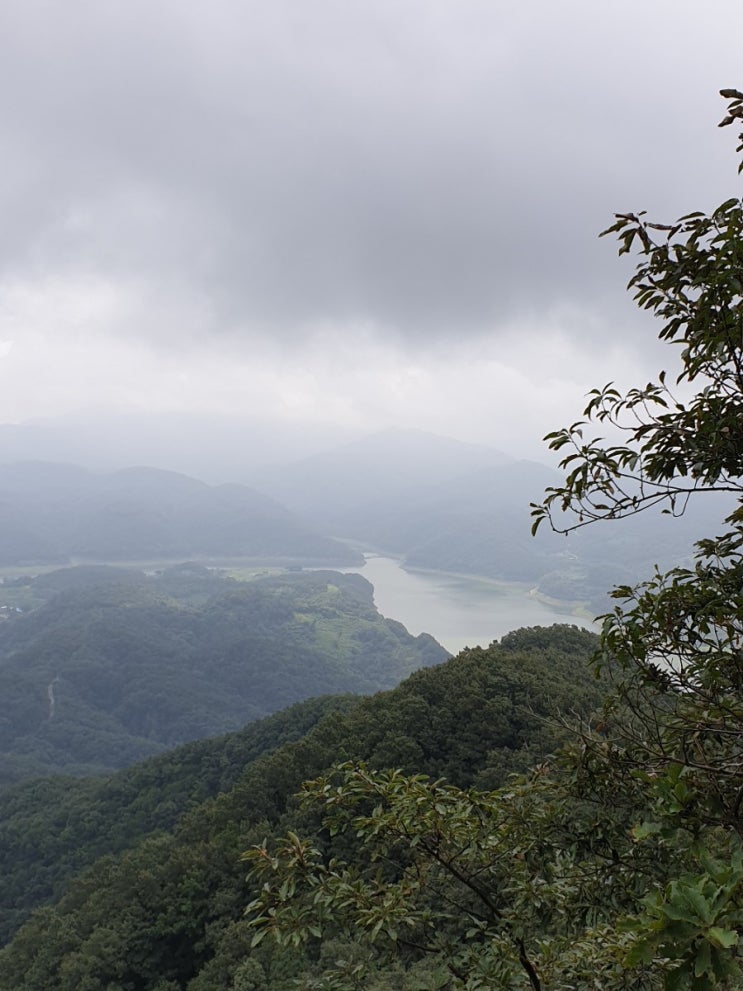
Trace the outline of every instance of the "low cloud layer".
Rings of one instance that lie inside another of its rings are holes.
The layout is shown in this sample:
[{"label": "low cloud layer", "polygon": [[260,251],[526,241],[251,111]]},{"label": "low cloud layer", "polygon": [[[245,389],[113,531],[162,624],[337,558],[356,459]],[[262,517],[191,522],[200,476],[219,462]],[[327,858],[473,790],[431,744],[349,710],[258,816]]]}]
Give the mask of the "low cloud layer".
[{"label": "low cloud layer", "polygon": [[[724,108],[716,90],[739,84],[739,5],[630,0],[620,5],[538,1],[516,7],[477,0],[338,0],[190,3],[172,1],[63,4],[10,0],[0,10],[4,55],[0,68],[0,144],[5,178],[0,190],[0,419],[15,420],[107,402],[121,409],[206,407],[226,411],[274,404],[278,416],[347,419],[369,428],[394,420],[495,441],[502,426],[482,424],[511,408],[527,437],[553,412],[559,422],[570,395],[616,373],[656,359],[647,322],[636,317],[622,290],[630,271],[596,235],[616,210],[647,208],[661,220],[713,204],[737,189],[732,134],[713,129]],[[476,403],[472,383],[494,394]]]}]

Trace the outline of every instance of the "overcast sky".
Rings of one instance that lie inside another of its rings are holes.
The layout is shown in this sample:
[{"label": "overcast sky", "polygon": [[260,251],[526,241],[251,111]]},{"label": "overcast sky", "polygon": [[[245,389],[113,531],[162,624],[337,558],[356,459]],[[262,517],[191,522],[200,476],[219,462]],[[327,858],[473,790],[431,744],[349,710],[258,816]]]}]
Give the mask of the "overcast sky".
[{"label": "overcast sky", "polygon": [[718,89],[743,85],[741,0],[523,0],[519,3],[482,0],[5,0],[0,5],[0,423],[88,410],[260,412],[288,422],[339,423],[364,430],[393,425],[418,427],[534,455],[543,432],[573,419],[588,388],[614,378],[625,383],[643,379],[666,363],[651,319],[637,316],[623,288],[632,268],[599,233],[615,212],[646,208],[658,221],[712,206],[738,191],[734,129],[715,129],[725,110]]}]

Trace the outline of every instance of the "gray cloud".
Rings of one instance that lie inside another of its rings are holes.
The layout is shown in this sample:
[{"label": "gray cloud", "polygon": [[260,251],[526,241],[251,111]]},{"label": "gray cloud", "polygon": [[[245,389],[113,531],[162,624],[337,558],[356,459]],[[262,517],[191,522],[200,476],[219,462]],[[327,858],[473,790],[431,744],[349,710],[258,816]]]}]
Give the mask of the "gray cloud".
[{"label": "gray cloud", "polygon": [[295,337],[314,324],[364,321],[407,339],[491,332],[525,314],[533,318],[567,305],[596,309],[618,307],[625,270],[617,267],[612,246],[596,244],[595,236],[614,210],[649,206],[660,215],[712,204],[735,180],[730,141],[720,141],[712,128],[723,107],[715,94],[738,65],[739,5],[720,1],[712,12],[679,0],[615,5],[535,2],[518,6],[490,2],[427,0],[223,2],[8,2],[0,10],[2,119],[0,142],[7,178],[0,193],[4,221],[0,238],[1,269],[17,277],[90,273],[208,299],[216,326]]},{"label": "gray cloud", "polygon": [[718,87],[741,85],[738,0],[638,0],[601,4],[586,0],[530,0],[517,5],[493,0],[154,0],[5,0],[0,6],[0,421],[82,414],[116,446],[104,412],[133,416],[133,433],[167,415],[213,416],[332,436],[393,425],[418,427],[538,457],[543,433],[578,416],[586,390],[612,377],[625,386],[652,374],[668,360],[647,315],[638,315],[623,289],[633,263],[616,259],[616,245],[595,240],[614,210],[646,208],[660,220],[712,206],[735,191],[734,134],[714,130],[723,109]]}]

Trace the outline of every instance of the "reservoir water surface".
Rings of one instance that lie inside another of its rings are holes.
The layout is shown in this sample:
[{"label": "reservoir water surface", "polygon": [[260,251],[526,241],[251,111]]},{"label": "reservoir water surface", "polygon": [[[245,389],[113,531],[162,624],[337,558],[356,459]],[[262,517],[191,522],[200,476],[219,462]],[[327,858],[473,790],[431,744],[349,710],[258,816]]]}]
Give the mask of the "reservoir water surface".
[{"label": "reservoir water surface", "polygon": [[434,572],[404,570],[399,560],[370,553],[365,555],[365,566],[355,569],[343,569],[361,574],[374,586],[375,604],[383,616],[400,621],[414,636],[426,631],[454,654],[466,646],[487,645],[512,630],[527,626],[547,626],[557,623],[571,623],[591,629],[593,625],[588,619],[572,615],[568,608],[563,610],[542,601],[533,595],[528,585],[496,582],[492,580]]}]

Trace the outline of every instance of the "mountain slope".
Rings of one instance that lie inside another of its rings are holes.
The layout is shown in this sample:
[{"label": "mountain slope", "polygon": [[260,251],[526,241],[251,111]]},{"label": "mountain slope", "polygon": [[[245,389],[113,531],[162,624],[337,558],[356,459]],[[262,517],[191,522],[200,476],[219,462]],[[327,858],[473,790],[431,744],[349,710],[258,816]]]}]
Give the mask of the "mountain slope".
[{"label": "mountain slope", "polygon": [[495,450],[413,432],[388,431],[264,475],[259,484],[318,524],[364,546],[402,558],[407,567],[478,575],[499,580],[529,582],[550,598],[585,601],[594,613],[607,609],[606,591],[616,584],[636,582],[657,564],[666,568],[687,559],[698,536],[713,531],[731,507],[723,498],[689,506],[680,519],[670,520],[658,513],[647,513],[625,522],[622,527],[579,530],[566,538],[542,527],[535,539],[531,535],[530,503],[539,502],[545,489],[559,483],[559,475],[547,466],[535,462],[509,459]]},{"label": "mountain slope", "polygon": [[158,561],[201,557],[250,557],[342,565],[353,564],[358,557],[344,545],[327,538],[273,500],[239,484],[211,486],[184,475],[150,468],[131,468],[99,476],[76,466],[39,463],[19,463],[0,466],[0,566],[56,564],[82,559],[97,561]]},{"label": "mountain slope", "polygon": [[4,943],[35,907],[58,898],[71,878],[104,854],[118,853],[159,832],[172,830],[183,815],[221,792],[232,789],[250,762],[292,741],[299,740],[322,719],[332,713],[339,714],[359,703],[356,696],[330,696],[301,702],[226,736],[196,741],[106,777],[78,778],[59,777],[31,779],[0,792],[0,873],[4,879],[0,899],[0,946]]},{"label": "mountain slope", "polygon": [[[80,580],[77,569],[41,577],[31,584],[31,593],[51,597],[39,608],[0,623],[0,691],[5,702],[0,725],[0,751],[4,756],[4,781],[61,770],[77,774],[122,767],[188,740],[229,731],[306,697],[339,692],[369,692],[393,685],[416,668],[441,661],[448,653],[429,636],[412,637],[400,624],[382,618],[374,607],[372,586],[359,576],[324,571],[290,574],[241,583],[190,564],[155,576],[126,572],[112,580],[89,583]],[[83,571],[92,580],[100,572]]]},{"label": "mountain slope", "polygon": [[[56,909],[44,909],[31,920],[0,958],[0,988],[27,991],[36,987],[68,991],[96,980],[99,987],[182,988],[194,991],[234,986],[235,972],[249,956],[250,933],[246,931],[242,910],[252,896],[238,854],[274,830],[313,828],[292,797],[304,779],[318,775],[340,759],[366,760],[374,766],[396,766],[447,778],[461,785],[497,786],[553,749],[564,732],[559,720],[547,718],[565,710],[584,717],[598,704],[601,691],[587,665],[597,638],[572,626],[519,631],[486,649],[474,648],[437,667],[418,671],[396,689],[330,712],[300,739],[246,764],[221,795],[190,810],[170,836],[150,837],[117,859],[104,858],[69,888]],[[203,751],[203,743],[120,774],[95,791],[96,815],[75,814],[67,844],[77,843],[82,863],[106,847],[106,826],[116,818],[117,798],[123,807],[132,797],[122,778],[151,790],[155,768],[177,772],[176,802],[202,791],[200,776],[211,782],[221,745],[240,754],[233,735],[209,745],[208,766],[202,770],[186,756]],[[15,792],[15,806],[5,804],[7,863],[21,862],[32,873],[34,856],[44,862],[43,840],[26,846],[19,837],[42,801],[28,786]],[[291,985],[292,974],[282,970],[283,963],[263,947],[254,958],[269,976],[256,986],[271,991]],[[194,774],[190,788],[176,770],[183,761]],[[58,891],[68,874],[55,877]],[[306,720],[304,706],[294,711]],[[61,805],[68,817],[71,803]]]}]

